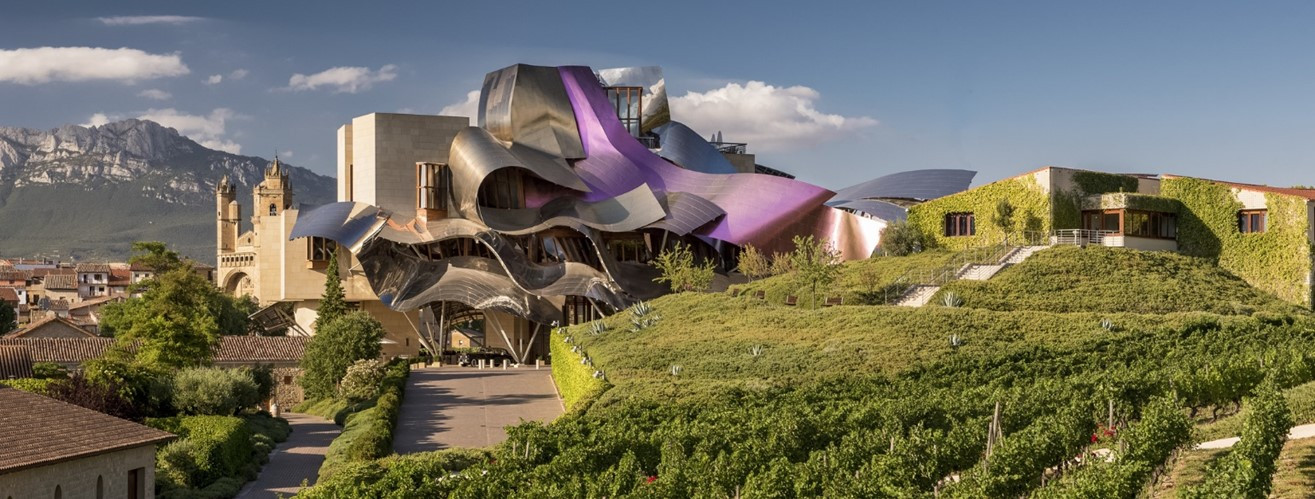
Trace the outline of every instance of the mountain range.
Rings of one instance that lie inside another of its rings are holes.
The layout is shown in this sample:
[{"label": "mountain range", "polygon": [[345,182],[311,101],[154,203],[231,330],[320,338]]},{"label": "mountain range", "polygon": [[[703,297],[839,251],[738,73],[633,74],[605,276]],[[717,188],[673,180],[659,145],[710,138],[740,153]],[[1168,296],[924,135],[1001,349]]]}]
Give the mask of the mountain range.
[{"label": "mountain range", "polygon": [[[0,257],[48,257],[65,261],[120,260],[127,258],[132,241],[162,240],[181,253],[204,263],[215,264],[215,186],[225,174],[237,187],[245,218],[250,212],[250,190],[261,181],[270,160],[209,149],[167,127],[151,121],[132,119],[90,127],[70,125],[51,130],[0,127]],[[332,202],[336,196],[336,180],[303,168],[284,164],[294,190],[294,203],[314,205]]]}]

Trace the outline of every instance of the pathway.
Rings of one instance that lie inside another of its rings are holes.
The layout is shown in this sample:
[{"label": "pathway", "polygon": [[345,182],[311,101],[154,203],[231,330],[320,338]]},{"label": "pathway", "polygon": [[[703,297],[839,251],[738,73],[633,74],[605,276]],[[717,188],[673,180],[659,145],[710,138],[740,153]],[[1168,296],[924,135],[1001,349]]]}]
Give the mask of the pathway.
[{"label": "pathway", "polygon": [[475,448],[492,446],[506,439],[504,427],[519,424],[521,420],[550,421],[563,413],[564,409],[551,378],[551,370],[545,366],[539,370],[532,367],[483,369],[455,367],[436,367],[413,370],[409,376],[394,438],[394,449],[398,454],[429,451],[455,447]]},{"label": "pathway", "polygon": [[269,461],[262,469],[257,479],[244,485],[235,499],[275,498],[279,496],[290,497],[300,490],[303,479],[313,485],[330,443],[342,430],[330,421],[306,414],[282,413],[293,429],[287,441],[279,444],[269,455]]},{"label": "pathway", "polygon": [[[1315,437],[1315,424],[1305,424],[1292,427],[1288,436],[1288,440],[1294,440]],[[1229,448],[1239,441],[1241,437],[1230,437],[1206,442],[1199,444],[1195,449],[1220,449]]]}]

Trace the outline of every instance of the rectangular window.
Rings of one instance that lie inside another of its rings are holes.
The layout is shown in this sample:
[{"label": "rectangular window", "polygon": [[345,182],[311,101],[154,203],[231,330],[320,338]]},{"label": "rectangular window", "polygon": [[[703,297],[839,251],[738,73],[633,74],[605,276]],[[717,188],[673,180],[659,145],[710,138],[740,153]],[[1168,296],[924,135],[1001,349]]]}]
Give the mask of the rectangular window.
[{"label": "rectangular window", "polygon": [[975,235],[975,218],[973,213],[951,213],[946,215],[945,220],[945,236],[950,237],[967,236],[971,236]]},{"label": "rectangular window", "polygon": [[1125,234],[1131,236],[1171,239],[1176,238],[1176,215],[1167,213],[1135,211],[1129,210],[1125,216]]},{"label": "rectangular window", "polygon": [[318,237],[310,237],[308,240],[308,247],[307,260],[314,262],[328,262],[336,247],[336,242],[329,239]]},{"label": "rectangular window", "polygon": [[1267,210],[1244,210],[1239,212],[1238,217],[1238,228],[1241,233],[1261,233],[1266,231],[1267,223]]},{"label": "rectangular window", "polygon": [[432,210],[446,210],[451,175],[449,170],[445,165],[434,163],[417,163],[417,196],[418,208]]},{"label": "rectangular window", "polygon": [[642,106],[642,95],[643,87],[607,87],[609,101],[613,104],[621,123],[633,137],[639,137],[641,132]]}]

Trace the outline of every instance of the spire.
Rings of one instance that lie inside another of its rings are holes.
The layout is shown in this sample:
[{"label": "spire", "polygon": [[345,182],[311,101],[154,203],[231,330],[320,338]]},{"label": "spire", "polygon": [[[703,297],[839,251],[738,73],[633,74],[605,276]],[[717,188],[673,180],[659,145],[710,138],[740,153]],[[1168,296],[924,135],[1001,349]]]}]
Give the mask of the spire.
[{"label": "spire", "polygon": [[233,190],[231,183],[227,174],[225,174],[217,185],[217,191],[222,193],[229,192]]}]

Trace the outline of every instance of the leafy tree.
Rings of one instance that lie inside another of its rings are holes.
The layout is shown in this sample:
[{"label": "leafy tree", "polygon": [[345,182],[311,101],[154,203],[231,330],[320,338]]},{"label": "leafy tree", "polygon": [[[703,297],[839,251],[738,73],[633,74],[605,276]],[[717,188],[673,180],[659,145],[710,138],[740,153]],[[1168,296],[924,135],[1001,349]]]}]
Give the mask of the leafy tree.
[{"label": "leafy tree", "polygon": [[358,360],[378,358],[381,353],[380,341],[384,335],[383,325],[364,311],[353,311],[321,325],[305,347],[305,352],[300,365],[303,370],[302,385],[308,399],[333,397],[336,393],[338,385],[345,375],[348,367]]},{"label": "leafy tree", "polygon": [[784,275],[794,270],[789,253],[774,252],[770,260],[770,275]]},{"label": "leafy tree", "polygon": [[154,278],[150,287],[140,297],[104,306],[101,322],[103,329],[116,338],[115,349],[118,354],[143,365],[172,368],[204,365],[208,363],[221,332],[219,319],[224,316],[224,308],[232,302],[221,297],[222,293],[208,281],[187,267],[176,267]]},{"label": "leafy tree", "polygon": [[215,368],[189,368],[177,372],[173,377],[174,406],[183,413],[199,415],[235,415],[243,409],[260,404],[259,387],[249,371]]},{"label": "leafy tree", "polygon": [[688,245],[677,243],[673,249],[663,251],[653,263],[660,270],[662,275],[654,279],[655,282],[667,282],[673,292],[694,291],[706,291],[711,283],[714,273],[714,268],[712,262],[707,262],[703,265],[696,265],[694,256]]},{"label": "leafy tree", "polygon": [[129,263],[135,265],[141,265],[151,268],[154,273],[158,275],[185,266],[190,266],[190,262],[186,261],[176,252],[169,249],[165,243],[157,241],[140,241],[132,243],[131,248],[134,253],[129,259]]},{"label": "leafy tree", "polygon": [[314,327],[318,332],[320,325],[325,324],[345,315],[348,311],[339,270],[336,248],[330,255],[326,271],[325,289],[317,310],[317,317]]},{"label": "leafy tree", "polygon": [[789,257],[791,265],[797,273],[797,278],[810,287],[812,308],[816,308],[816,295],[818,286],[826,287],[834,282],[839,273],[839,254],[830,242],[818,241],[812,236],[796,236],[792,239],[797,249]]},{"label": "leafy tree", "polygon": [[771,275],[771,266],[765,254],[750,244],[746,244],[740,254],[737,270],[751,280],[762,278]]},{"label": "leafy tree", "polygon": [[40,379],[67,379],[69,374],[68,370],[61,365],[50,362],[37,362],[32,365],[33,377]]},{"label": "leafy tree", "polygon": [[1015,207],[1005,199],[1001,199],[996,206],[995,215],[992,223],[1004,233],[1004,244],[1008,244],[1009,236],[1013,230],[1015,223]]},{"label": "leafy tree", "polygon": [[0,335],[6,334],[17,328],[16,319],[17,321],[17,315],[16,310],[7,303],[0,302]]},{"label": "leafy tree", "polygon": [[119,387],[93,382],[80,373],[76,373],[68,379],[54,383],[49,386],[46,395],[55,399],[124,419],[137,419],[139,414],[131,402],[121,395]]},{"label": "leafy tree", "polygon": [[880,242],[882,251],[887,255],[896,256],[904,256],[922,251],[923,236],[917,225],[902,221],[897,221],[886,226],[881,233]]}]

